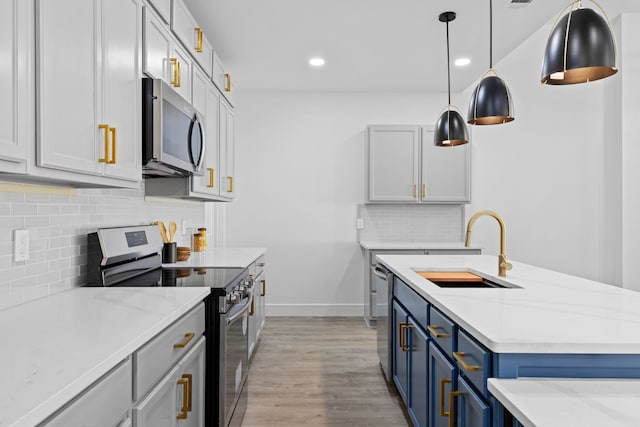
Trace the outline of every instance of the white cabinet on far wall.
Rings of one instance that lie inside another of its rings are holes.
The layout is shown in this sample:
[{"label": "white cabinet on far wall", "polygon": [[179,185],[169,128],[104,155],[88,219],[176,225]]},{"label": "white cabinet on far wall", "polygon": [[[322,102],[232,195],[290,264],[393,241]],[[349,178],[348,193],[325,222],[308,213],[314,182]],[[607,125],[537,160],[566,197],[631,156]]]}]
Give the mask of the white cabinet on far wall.
[{"label": "white cabinet on far wall", "polygon": [[399,125],[372,125],[367,128],[367,203],[470,203],[470,144],[452,147],[437,147],[433,145],[433,126]]},{"label": "white cabinet on far wall", "polygon": [[231,75],[225,68],[217,54],[213,51],[213,61],[212,80],[230,104],[232,105],[234,104],[233,95],[233,90],[232,86]]},{"label": "white cabinet on far wall", "polygon": [[140,112],[141,97],[140,63],[141,6],[139,0],[37,0],[37,94],[38,118],[37,163],[40,167],[127,180],[137,183],[141,181]]},{"label": "white cabinet on far wall", "polygon": [[30,136],[32,121],[29,111],[30,99],[33,95],[30,91],[29,79],[31,75],[29,68],[33,50],[28,43],[32,40],[30,33],[32,26],[28,24],[30,19],[27,2],[20,0],[9,0],[3,2],[2,11],[0,15],[0,55],[6,62],[0,68],[0,126],[0,172],[26,173],[26,164],[28,152],[28,144],[32,141]]}]

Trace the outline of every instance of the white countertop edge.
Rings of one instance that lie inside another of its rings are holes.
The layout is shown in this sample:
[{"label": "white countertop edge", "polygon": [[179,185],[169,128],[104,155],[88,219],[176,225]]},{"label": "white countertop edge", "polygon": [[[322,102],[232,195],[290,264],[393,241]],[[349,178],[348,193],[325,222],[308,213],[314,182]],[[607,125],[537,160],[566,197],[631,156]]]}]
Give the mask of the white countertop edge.
[{"label": "white countertop edge", "polygon": [[463,241],[455,242],[411,242],[395,241],[391,242],[387,241],[381,241],[363,240],[358,242],[363,249],[376,250],[409,250],[414,249],[418,250],[435,249],[454,249],[481,250],[482,246],[473,245],[466,247]]},{"label": "white countertop edge", "polygon": [[[506,381],[493,378],[488,378],[487,385],[488,390],[516,419],[526,427],[537,427],[520,409],[505,392],[505,391],[501,385],[501,381]],[[512,382],[516,380],[508,380]]]},{"label": "white countertop edge", "polygon": [[[8,425],[12,427],[31,427],[42,422],[66,405],[83,391],[109,372],[152,338],[196,306],[200,302],[210,294],[210,288],[189,288],[201,290],[193,295],[178,308],[148,329],[110,355],[106,356],[102,362],[96,365],[92,369],[81,374],[77,379],[25,414],[20,418]],[[77,291],[90,288],[73,288]]]}]

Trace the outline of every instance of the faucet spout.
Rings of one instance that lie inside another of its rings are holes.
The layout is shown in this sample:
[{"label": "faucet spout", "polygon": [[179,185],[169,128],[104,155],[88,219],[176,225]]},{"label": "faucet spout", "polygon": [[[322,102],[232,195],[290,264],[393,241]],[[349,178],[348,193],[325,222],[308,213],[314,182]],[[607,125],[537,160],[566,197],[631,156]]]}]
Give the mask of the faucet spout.
[{"label": "faucet spout", "polygon": [[506,254],[506,234],[504,221],[502,219],[498,214],[492,211],[484,210],[486,211],[480,211],[472,216],[468,223],[466,233],[465,246],[470,246],[473,225],[478,218],[482,216],[489,216],[495,218],[500,227],[500,254],[498,258],[498,267],[500,277],[506,277],[506,271],[511,270],[513,266],[508,261]]}]

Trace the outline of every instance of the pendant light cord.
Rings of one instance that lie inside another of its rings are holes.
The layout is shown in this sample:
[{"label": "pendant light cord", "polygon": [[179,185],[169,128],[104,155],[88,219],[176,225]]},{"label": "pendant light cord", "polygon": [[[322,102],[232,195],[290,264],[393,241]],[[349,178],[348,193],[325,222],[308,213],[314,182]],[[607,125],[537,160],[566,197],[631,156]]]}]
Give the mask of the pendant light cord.
[{"label": "pendant light cord", "polygon": [[493,24],[492,7],[492,0],[489,0],[490,4],[490,67],[488,68],[492,69],[493,67],[493,60],[492,55],[493,57],[492,38],[492,28]]},{"label": "pendant light cord", "polygon": [[450,77],[450,60],[449,39],[449,21],[447,21],[446,24],[446,28],[447,50],[447,64],[448,86],[448,105],[451,105],[451,98]]}]

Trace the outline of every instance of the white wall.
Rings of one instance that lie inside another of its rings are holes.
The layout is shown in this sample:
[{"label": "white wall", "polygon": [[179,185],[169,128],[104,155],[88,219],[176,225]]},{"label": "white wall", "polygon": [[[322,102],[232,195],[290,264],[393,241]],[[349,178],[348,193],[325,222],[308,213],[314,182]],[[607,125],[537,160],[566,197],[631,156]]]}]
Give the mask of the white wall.
[{"label": "white wall", "polygon": [[364,132],[367,124],[434,123],[446,100],[445,95],[334,93],[276,93],[244,92],[236,95],[236,154],[237,196],[216,219],[226,218],[226,244],[230,246],[267,246],[268,284],[268,315],[363,315],[363,262],[355,227],[357,205],[364,202]]},{"label": "white wall", "polygon": [[[606,146],[603,103],[606,81],[570,86],[544,86],[539,83],[542,57],[550,27],[543,27],[495,67],[510,88],[515,104],[515,121],[508,124],[473,128],[473,204],[466,209],[468,217],[478,210],[487,209],[495,210],[505,219],[507,234],[507,254],[511,259],[592,279],[602,278],[600,251],[602,243],[604,208],[603,200],[604,156]],[[473,242],[486,246],[486,253],[498,253],[498,225],[488,217],[475,224]],[[471,93],[472,87],[465,92],[467,100]]]}]

